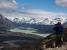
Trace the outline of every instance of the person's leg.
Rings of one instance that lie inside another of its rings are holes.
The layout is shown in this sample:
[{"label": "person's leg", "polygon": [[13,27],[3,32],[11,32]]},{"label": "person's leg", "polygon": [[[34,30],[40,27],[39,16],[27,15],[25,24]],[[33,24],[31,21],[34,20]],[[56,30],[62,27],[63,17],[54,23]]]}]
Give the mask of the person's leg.
[{"label": "person's leg", "polygon": [[63,43],[62,39],[62,35],[59,35],[58,38],[57,42],[58,40],[58,47],[61,47]]},{"label": "person's leg", "polygon": [[58,36],[56,34],[55,39],[55,47],[59,46],[58,45]]},{"label": "person's leg", "polygon": [[60,47],[61,45],[61,39],[60,35],[56,35],[55,44],[56,47]]}]

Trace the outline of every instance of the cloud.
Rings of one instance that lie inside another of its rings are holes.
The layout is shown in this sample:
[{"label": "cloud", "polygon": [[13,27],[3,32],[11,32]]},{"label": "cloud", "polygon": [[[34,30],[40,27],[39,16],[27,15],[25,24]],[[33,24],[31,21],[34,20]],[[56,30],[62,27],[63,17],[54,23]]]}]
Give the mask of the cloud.
[{"label": "cloud", "polygon": [[15,0],[0,0],[0,8],[16,8],[16,4],[17,4]]},{"label": "cloud", "polygon": [[[16,0],[0,0],[0,13],[5,13],[6,14],[7,13],[12,15],[11,13],[13,13],[13,16],[15,14],[17,13],[16,17],[17,16],[19,15],[19,17],[21,13],[22,15],[20,16],[30,16],[43,17],[48,17],[52,18],[58,16],[67,16],[65,13],[57,13],[46,11],[39,9],[27,8],[31,6],[27,5],[17,5]],[[56,4],[60,5],[58,4],[63,5],[60,3],[65,3],[63,4],[67,3],[67,1],[65,0],[56,0]],[[18,7],[17,11],[16,9],[3,9],[4,8],[15,8]],[[25,13],[27,14],[24,14]],[[2,9],[1,9],[1,8],[2,8]]]},{"label": "cloud", "polygon": [[[26,20],[26,22],[29,18],[32,19],[30,18],[34,19],[34,18],[39,22],[40,22],[45,19],[47,18],[50,19],[60,18],[63,19],[67,18],[67,15],[64,13],[58,13],[46,11],[39,9],[32,9],[28,10],[25,12],[23,12],[19,13],[21,12],[15,13],[17,12],[9,13],[3,13],[4,16],[12,20],[15,18],[19,18],[20,19],[25,18]],[[62,24],[64,21],[65,20],[62,20]]]},{"label": "cloud", "polygon": [[[42,22],[44,25],[44,20],[47,19],[48,19],[48,22],[45,23],[47,23],[51,21],[54,21],[56,24],[56,21],[52,20],[56,18],[57,20],[57,18],[61,18],[63,24],[66,18],[67,20],[67,15],[64,13],[58,13],[46,11],[39,9],[33,9],[31,10],[27,10],[27,12],[23,13],[12,13],[14,14],[10,13],[4,13],[4,16],[8,18],[9,19],[13,20],[15,18],[19,18],[20,19],[24,18],[26,22],[27,21],[31,19],[35,19],[37,23],[38,22]],[[33,21],[32,20],[32,22],[33,22]]]},{"label": "cloud", "polygon": [[58,13],[46,11],[38,9],[31,9],[33,10],[28,10],[27,12],[38,16],[46,18],[46,17],[49,18],[62,17],[66,17],[67,16],[66,13],[59,13],[58,11]]},{"label": "cloud", "polygon": [[67,7],[67,0],[56,0],[55,3],[60,6]]}]

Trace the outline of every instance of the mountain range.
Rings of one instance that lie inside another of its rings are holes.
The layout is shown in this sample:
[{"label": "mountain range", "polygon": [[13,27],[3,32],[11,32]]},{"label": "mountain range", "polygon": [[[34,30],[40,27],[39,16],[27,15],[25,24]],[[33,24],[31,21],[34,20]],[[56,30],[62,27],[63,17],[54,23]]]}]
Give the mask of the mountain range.
[{"label": "mountain range", "polygon": [[65,23],[67,23],[67,19],[61,18],[52,18],[54,19],[46,18],[39,18],[35,17],[37,18],[33,17],[28,17],[16,18],[17,17],[11,18],[7,18],[2,15],[0,15],[0,29],[4,29],[9,28],[7,29],[12,28],[17,27],[15,28],[20,27],[29,28],[27,27],[37,29],[38,32],[45,32],[43,31],[49,32],[50,31],[51,32],[54,24],[58,22],[59,21],[60,21],[64,24],[65,28],[67,24]]},{"label": "mountain range", "polygon": [[20,18],[16,18],[10,19],[11,21],[19,23],[27,23],[32,24],[36,24],[49,25],[53,25],[57,23],[58,21],[62,23],[63,23],[67,22],[67,19],[61,18],[52,18],[54,19],[47,18],[43,18],[31,17],[24,17]]}]

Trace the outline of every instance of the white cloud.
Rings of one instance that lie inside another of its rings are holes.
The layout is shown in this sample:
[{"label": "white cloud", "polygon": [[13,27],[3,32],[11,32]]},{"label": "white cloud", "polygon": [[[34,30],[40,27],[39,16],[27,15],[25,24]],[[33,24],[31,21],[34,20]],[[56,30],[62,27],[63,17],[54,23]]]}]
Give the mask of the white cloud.
[{"label": "white cloud", "polygon": [[[36,19],[37,22],[40,22],[44,23],[44,21],[43,20],[47,19],[48,17],[49,21],[54,21],[51,19],[59,18],[63,19],[62,22],[63,23],[65,19],[66,17],[67,19],[67,14],[63,13],[58,13],[46,11],[38,9],[33,9],[31,10],[27,10],[27,12],[21,13],[20,12],[16,13],[15,12],[11,13],[3,13],[4,16],[12,20],[15,18],[21,18],[19,19],[25,18],[26,22],[29,18],[32,19],[30,18],[35,19]],[[43,22],[42,22],[42,21],[43,21]]]},{"label": "white cloud", "polygon": [[[48,11],[39,10],[39,9],[32,9],[32,10],[28,10],[26,13],[13,13],[13,14],[9,13],[8,14],[6,13],[3,15],[9,19],[13,20],[14,18],[18,18],[23,20],[23,23],[25,21],[26,22],[27,21],[28,23],[42,23],[42,24],[45,24],[46,23],[46,24],[50,24],[51,22],[55,22],[52,24],[57,23],[58,21],[56,21],[52,19],[57,19],[60,18],[61,22],[64,23],[66,17],[67,18],[66,16],[67,16],[65,13],[54,13],[54,12],[48,12]],[[34,21],[33,19],[35,19]],[[47,20],[44,20],[47,19]],[[31,20],[31,21],[30,21]],[[29,21],[30,21],[30,22]]]},{"label": "white cloud", "polygon": [[14,0],[0,0],[0,8],[15,8],[16,6],[16,1]]},{"label": "white cloud", "polygon": [[[47,23],[54,20],[51,19],[59,18],[63,19],[67,18],[67,15],[64,13],[58,13],[50,12],[38,9],[31,9],[33,10],[29,10],[25,13],[18,13],[20,12],[16,13],[15,12],[11,13],[3,13],[4,16],[12,20],[15,18],[20,18],[20,19],[24,18],[26,20],[24,21],[29,21],[31,19],[35,19],[36,20],[35,24],[37,22],[38,23],[42,23],[40,22],[44,23],[45,21],[44,20],[48,18],[49,19],[48,22],[45,23]],[[64,21],[65,20],[62,20],[62,24]],[[57,22],[55,21],[54,21],[55,23]],[[30,19],[29,20],[29,18],[30,18]],[[32,22],[33,22],[33,21],[32,20]]]},{"label": "white cloud", "polygon": [[[27,6],[26,7],[24,7],[24,5],[19,5],[17,6],[18,8],[22,8],[17,10],[17,11],[15,10],[14,11],[13,10],[11,11],[13,13],[13,15],[15,15],[15,13],[18,13],[18,14],[16,14],[16,16],[35,16],[35,17],[44,17],[45,18],[45,17],[53,18],[53,17],[57,17],[57,16],[64,16],[64,17],[67,16],[65,13],[54,13],[54,12],[48,12],[48,11],[40,10],[40,9],[32,9],[30,8],[30,9],[25,9],[25,8],[27,8]],[[16,2],[16,0],[0,0],[0,8],[15,8],[17,4]],[[67,1],[66,0],[56,0],[56,4],[59,4],[62,5],[61,3],[67,3]],[[5,14],[10,10],[7,9],[7,11],[4,10],[3,11],[1,11],[1,14],[2,12],[5,12]],[[26,12],[26,14],[21,13],[19,11],[24,11],[24,13]],[[20,10],[23,9],[23,10]],[[19,15],[22,14],[22,15]],[[12,15],[11,13],[10,13]],[[11,9],[10,9],[11,10]],[[25,10],[24,10],[25,9]],[[8,13],[9,14],[9,13]],[[28,13],[28,14],[27,13]]]},{"label": "white cloud", "polygon": [[47,18],[45,17],[49,18],[62,17],[66,17],[67,15],[64,13],[58,13],[50,12],[38,9],[31,9],[33,10],[28,10],[28,13],[31,13],[37,16],[39,16],[42,17],[40,16]]},{"label": "white cloud", "polygon": [[65,7],[67,7],[67,0],[57,0],[54,2],[58,5]]}]

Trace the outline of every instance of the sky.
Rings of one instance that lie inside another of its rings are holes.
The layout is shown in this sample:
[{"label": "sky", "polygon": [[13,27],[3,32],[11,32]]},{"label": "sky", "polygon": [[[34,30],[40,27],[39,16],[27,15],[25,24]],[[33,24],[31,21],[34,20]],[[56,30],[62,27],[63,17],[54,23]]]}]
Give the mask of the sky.
[{"label": "sky", "polygon": [[67,18],[67,0],[0,0],[0,13],[8,15],[9,16],[16,17],[20,18],[18,16],[22,17],[22,16],[26,17],[24,16],[34,16],[37,17],[35,16],[40,17],[46,17],[44,18],[48,17],[53,18],[55,15],[55,17],[60,16],[64,17],[62,18]]},{"label": "sky", "polygon": [[[31,8],[36,9],[40,9],[45,11],[54,12],[58,12],[67,13],[67,7],[62,6],[62,3],[61,5],[57,5],[56,0],[23,0],[19,1],[21,0],[16,0],[18,4],[21,4],[28,7],[29,6]],[[60,1],[61,1],[62,0],[60,0]],[[59,1],[58,0],[58,2],[59,2]],[[67,2],[67,1],[66,0],[66,2]]]}]

